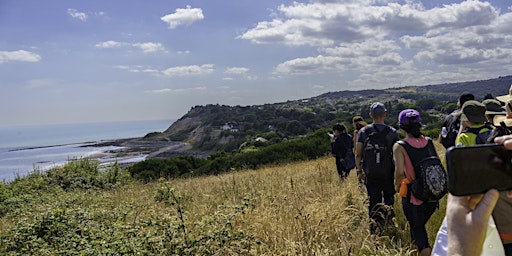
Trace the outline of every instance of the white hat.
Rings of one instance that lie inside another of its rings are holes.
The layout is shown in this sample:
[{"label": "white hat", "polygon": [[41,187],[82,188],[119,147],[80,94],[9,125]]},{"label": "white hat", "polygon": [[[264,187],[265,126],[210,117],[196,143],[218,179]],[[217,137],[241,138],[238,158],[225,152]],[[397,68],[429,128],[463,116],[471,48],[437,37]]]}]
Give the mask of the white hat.
[{"label": "white hat", "polygon": [[500,96],[497,96],[496,99],[502,102],[507,103],[508,101],[508,100],[512,99],[512,85],[511,85],[509,90],[509,94]]}]

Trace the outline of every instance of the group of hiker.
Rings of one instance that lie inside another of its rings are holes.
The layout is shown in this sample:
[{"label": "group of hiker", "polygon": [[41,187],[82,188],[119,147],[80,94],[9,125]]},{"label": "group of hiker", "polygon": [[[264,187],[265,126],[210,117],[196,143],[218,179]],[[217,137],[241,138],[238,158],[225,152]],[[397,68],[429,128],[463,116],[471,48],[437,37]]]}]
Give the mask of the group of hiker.
[{"label": "group of hiker", "polygon": [[[370,106],[369,116],[373,121],[368,125],[360,115],[353,118],[354,134],[348,134],[345,125],[336,124],[331,135],[331,150],[336,159],[337,172],[342,181],[346,179],[352,169],[356,168],[359,182],[365,185],[369,200],[368,210],[370,221],[370,233],[379,234],[389,225],[393,225],[395,193],[399,193],[404,214],[409,224],[411,238],[421,255],[447,255],[450,248],[449,239],[443,239],[442,236],[455,237],[459,240],[467,235],[450,228],[453,218],[445,218],[438,232],[436,242],[433,246],[429,243],[425,226],[429,219],[439,206],[439,201],[447,192],[447,175],[437,153],[432,139],[422,134],[421,114],[416,109],[405,109],[400,112],[398,118],[398,128],[403,131],[404,137],[400,138],[397,129],[386,124],[387,109],[383,103],[375,102]],[[464,93],[460,95],[457,109],[445,117],[438,140],[445,148],[460,147],[490,143],[503,142],[503,135],[512,134],[512,84],[508,94],[494,98],[490,93],[480,103],[472,93]],[[512,255],[512,209],[512,193],[503,190],[499,195],[496,205],[493,209],[484,237],[482,255]],[[474,209],[476,203],[467,204],[468,197],[458,198],[450,194],[448,202],[471,205],[470,210]],[[454,242],[451,246],[452,251],[461,249],[453,246]],[[447,215],[460,213],[455,210]],[[512,140],[512,136],[504,136],[508,138]],[[447,208],[457,208],[452,205]],[[475,200],[481,200],[481,196]]]}]

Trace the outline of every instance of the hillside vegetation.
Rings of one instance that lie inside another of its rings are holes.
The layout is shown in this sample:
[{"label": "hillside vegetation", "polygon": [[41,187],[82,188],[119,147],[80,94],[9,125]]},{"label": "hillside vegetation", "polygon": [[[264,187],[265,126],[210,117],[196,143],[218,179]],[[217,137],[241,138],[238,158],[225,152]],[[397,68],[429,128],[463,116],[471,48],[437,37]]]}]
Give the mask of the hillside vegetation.
[{"label": "hillside vegetation", "polygon": [[189,112],[175,122],[165,131],[161,133],[153,133],[147,136],[147,140],[166,140],[189,142],[195,150],[214,152],[220,150],[228,152],[239,149],[244,143],[249,143],[263,134],[271,134],[275,141],[308,134],[321,128],[330,127],[337,122],[350,124],[353,116],[360,115],[370,122],[368,114],[371,103],[377,101],[385,103],[388,108],[388,123],[396,126],[396,119],[400,111],[406,108],[412,107],[422,111],[422,122],[431,128],[439,127],[441,118],[455,109],[458,98],[462,92],[471,92],[476,96],[477,100],[481,100],[488,94],[495,96],[507,94],[512,83],[512,76],[503,76],[495,79],[447,84],[404,87],[380,90],[343,91],[327,93],[311,98],[264,105],[242,106],[210,105],[192,107]]},{"label": "hillside vegetation", "polygon": [[[61,169],[50,170],[47,174],[36,173],[8,184],[0,184],[0,255],[412,255],[415,251],[410,242],[409,228],[401,210],[401,205],[398,196],[395,205],[397,216],[394,226],[387,229],[382,237],[369,234],[368,212],[364,187],[359,187],[354,171],[342,184],[337,175],[333,157],[321,157],[315,160],[263,167],[258,169],[184,179],[166,179],[145,183],[130,179],[126,172],[114,166],[99,172],[93,162],[84,158]],[[428,224],[429,235],[432,243],[444,216],[445,202],[443,198],[440,208]],[[436,143],[441,157],[445,150]]]}]

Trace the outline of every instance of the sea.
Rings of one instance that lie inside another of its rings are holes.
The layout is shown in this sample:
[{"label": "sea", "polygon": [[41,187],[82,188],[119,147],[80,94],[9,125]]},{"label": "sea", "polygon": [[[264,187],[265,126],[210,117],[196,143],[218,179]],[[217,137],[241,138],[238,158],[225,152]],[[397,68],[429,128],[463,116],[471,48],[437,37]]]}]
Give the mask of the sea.
[{"label": "sea", "polygon": [[[176,120],[145,120],[143,121],[105,122],[91,123],[36,125],[10,126],[0,126],[0,181],[7,182],[11,181],[18,177],[22,177],[36,170],[43,171],[56,166],[62,165],[70,161],[116,149],[114,146],[102,147],[92,147],[93,144],[110,140],[142,137],[151,132],[163,132]],[[144,160],[146,156],[142,155],[129,159],[124,159],[125,162],[134,162]]]}]

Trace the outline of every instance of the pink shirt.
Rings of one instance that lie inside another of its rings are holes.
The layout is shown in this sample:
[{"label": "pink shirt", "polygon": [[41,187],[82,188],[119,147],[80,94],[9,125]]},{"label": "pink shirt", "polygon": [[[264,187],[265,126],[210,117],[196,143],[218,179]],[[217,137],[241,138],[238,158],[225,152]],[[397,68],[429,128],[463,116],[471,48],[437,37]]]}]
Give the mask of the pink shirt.
[{"label": "pink shirt", "polygon": [[[404,153],[404,171],[405,175],[408,179],[412,181],[416,178],[415,176],[414,167],[408,155]],[[423,136],[418,137],[420,138],[404,138],[403,140],[413,147],[416,148],[422,148],[426,146],[428,142],[428,140]],[[416,198],[411,194],[410,201],[413,205],[420,205],[424,202]]]}]

